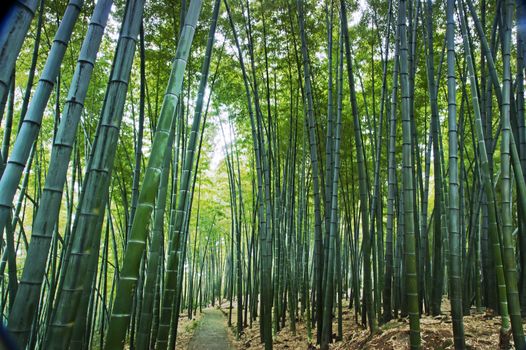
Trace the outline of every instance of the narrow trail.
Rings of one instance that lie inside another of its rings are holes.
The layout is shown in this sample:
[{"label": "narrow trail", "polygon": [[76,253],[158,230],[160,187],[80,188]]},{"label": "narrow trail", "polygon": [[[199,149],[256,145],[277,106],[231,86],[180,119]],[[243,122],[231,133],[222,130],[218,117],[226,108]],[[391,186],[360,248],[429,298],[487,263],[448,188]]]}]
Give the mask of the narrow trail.
[{"label": "narrow trail", "polygon": [[224,317],[221,311],[216,309],[208,309],[203,311],[203,318],[191,339],[187,349],[192,350],[200,350],[204,349],[211,350],[229,350],[233,349],[232,345],[230,342],[228,335]]}]

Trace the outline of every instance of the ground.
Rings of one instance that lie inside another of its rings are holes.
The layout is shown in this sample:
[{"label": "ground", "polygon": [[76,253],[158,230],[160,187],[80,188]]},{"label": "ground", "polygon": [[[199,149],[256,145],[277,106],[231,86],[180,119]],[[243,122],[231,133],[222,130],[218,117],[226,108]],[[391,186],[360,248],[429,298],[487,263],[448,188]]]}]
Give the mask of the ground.
[{"label": "ground", "polygon": [[198,313],[191,319],[193,320],[188,319],[188,315],[185,313],[181,313],[179,317],[179,322],[177,336],[177,340],[176,349],[187,349],[190,341],[192,337],[200,323],[202,319],[203,314]]},{"label": "ground", "polygon": [[[231,340],[231,334],[226,324],[226,320],[221,310],[213,308],[203,309],[203,313],[198,315],[198,318],[189,323],[188,321],[182,321],[187,323],[183,323],[177,336],[177,340],[178,348],[192,350],[227,350],[234,349]],[[182,319],[187,319],[185,315]]]},{"label": "ground", "polygon": [[[178,341],[180,348],[192,350],[201,349],[221,350],[240,349],[265,349],[259,338],[259,326],[255,322],[252,328],[246,328],[240,339],[236,340],[233,334],[234,323],[232,330],[227,327],[226,320],[227,305],[223,303],[223,309],[205,309],[196,326],[191,327],[187,326],[180,336],[190,341]],[[354,310],[344,309],[343,318],[343,340],[330,345],[332,350],[354,349],[376,349],[387,350],[408,349],[409,339],[409,329],[408,320],[403,318],[391,321],[381,326],[379,331],[372,338],[368,330],[354,323]],[[500,317],[496,316],[490,312],[479,312],[472,310],[471,315],[464,317],[465,336],[467,349],[499,349],[499,339]],[[436,317],[423,316],[421,320],[422,349],[439,350],[453,349],[452,324],[448,308],[443,308],[444,314]],[[287,326],[276,334],[274,340],[274,349],[303,350],[310,350],[317,349],[308,338],[305,323],[300,320],[297,324],[297,331],[294,335]],[[337,331],[337,323],[333,324],[333,332]],[[314,328],[311,334],[315,334]]]}]

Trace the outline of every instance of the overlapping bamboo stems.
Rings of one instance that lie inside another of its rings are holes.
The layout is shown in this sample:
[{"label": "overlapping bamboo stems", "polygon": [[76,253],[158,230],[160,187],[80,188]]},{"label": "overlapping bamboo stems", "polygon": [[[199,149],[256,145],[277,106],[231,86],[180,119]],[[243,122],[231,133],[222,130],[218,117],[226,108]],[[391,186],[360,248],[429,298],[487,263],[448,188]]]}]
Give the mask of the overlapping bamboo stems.
[{"label": "overlapping bamboo stems", "polygon": [[7,224],[13,200],[25,166],[27,162],[31,149],[39,133],[42,122],[44,112],[60,70],[60,66],[64,57],[70,39],[75,25],[83,5],[83,0],[70,0],[58,28],[51,48],[27,113],[23,118],[10,156],[8,160],[2,176],[0,180],[0,232],[2,232]]},{"label": "overlapping bamboo stems", "polygon": [[128,236],[132,224],[138,199],[142,153],[142,149],[144,133],[144,127],[146,96],[146,73],[144,27],[143,23],[140,28],[139,39],[140,71],[140,92],[139,109],[138,128],[136,131],[134,123],[134,130],[135,162],[133,170],[133,181],[132,179],[130,214],[128,219],[127,234]]},{"label": "overlapping bamboo stems", "polygon": [[[0,62],[3,62],[0,66],[0,121],[1,121],[10,88],[16,61],[37,8],[39,4],[39,0],[20,0],[13,2],[13,6],[3,20],[0,38]],[[43,10],[43,6],[41,6],[41,13]],[[7,156],[3,152],[2,156]]]},{"label": "overlapping bamboo stems", "polygon": [[497,281],[499,309],[502,320],[501,325],[501,334],[506,334],[510,326],[510,321],[507,302],[506,287],[502,262],[502,255],[500,245],[498,229],[494,194],[493,189],[493,181],[490,173],[488,157],[481,116],[478,94],[476,87],[476,78],[472,58],[470,44],[468,38],[466,21],[463,15],[460,15],[465,57],[467,62],[472,98],[473,110],[475,118],[475,129],[478,145],[481,176],[487,201],[490,244],[491,244]]},{"label": "overlapping bamboo stems", "polygon": [[314,206],[315,249],[314,250],[314,270],[316,290],[316,304],[317,342],[321,343],[323,324],[323,286],[324,256],[322,232],[321,206],[318,161],[316,134],[316,125],[314,111],[310,71],[310,65],[308,57],[308,51],[304,26],[304,19],[303,0],[298,0],[297,5],[299,17],[299,26],[301,42],[301,50],[304,80],[306,109],[306,117],[308,126],[309,144],[312,171]]},{"label": "overlapping bamboo stems", "polygon": [[[373,252],[376,252],[376,257],[377,271],[375,275],[375,309],[377,320],[382,320],[382,312],[381,308],[382,300],[382,295],[384,288],[384,277],[385,273],[384,262],[384,243],[382,214],[383,210],[382,205],[383,201],[381,193],[380,174],[381,155],[383,146],[384,118],[386,111],[385,107],[388,102],[387,84],[388,66],[388,60],[390,49],[390,36],[388,33],[385,42],[385,51],[381,46],[380,51],[382,59],[382,85],[380,101],[379,121],[378,126],[375,130],[374,146],[375,151],[373,195],[371,199],[370,220],[370,224],[369,235],[374,243],[374,248]],[[387,33],[390,32],[393,15],[392,10],[393,1],[389,1],[388,6]],[[373,80],[373,114],[375,114],[375,108],[376,102],[374,98],[374,77]],[[378,32],[378,40],[382,42],[379,30]],[[374,68],[374,60],[371,56],[371,64]],[[374,21],[377,29],[376,17],[375,13]]]},{"label": "overlapping bamboo stems", "polygon": [[[333,292],[335,269],[336,259],[340,260],[336,253],[337,236],[339,233],[338,193],[340,162],[340,152],[342,116],[342,95],[343,73],[343,36],[340,34],[339,49],[339,62],[337,92],[338,99],[337,104],[338,108],[336,118],[334,134],[334,140],[330,140],[332,149],[331,152],[334,157],[332,169],[331,170],[332,184],[330,192],[331,199],[330,232],[327,266],[327,272],[324,298],[323,321],[321,348],[327,349],[332,337],[332,330],[330,325],[332,325],[332,301],[334,298],[334,290]],[[330,181],[328,177],[326,181]]]},{"label": "overlapping bamboo stems", "polygon": [[109,83],[107,89],[96,136],[92,148],[80,196],[70,241],[71,247],[67,249],[65,257],[66,261],[62,269],[61,286],[58,292],[50,327],[46,336],[45,347],[51,349],[68,347],[84,284],[88,282],[82,278],[88,269],[94,240],[97,241],[100,234],[102,222],[98,217],[103,215],[109,190],[109,185],[117,144],[134,53],[142,17],[144,1],[140,0],[133,0],[127,4],[115,56]]},{"label": "overlapping bamboo stems", "polygon": [[[262,226],[260,233],[260,242],[261,264],[260,270],[261,274],[260,278],[261,298],[260,309],[263,340],[264,340],[266,350],[272,350],[272,330],[271,326],[272,316],[272,281],[273,234],[277,228],[277,224],[274,220],[271,189],[271,172],[269,156],[271,140],[265,141],[265,130],[260,102],[255,63],[254,44],[252,33],[252,18],[251,20],[249,1],[246,2],[247,16],[247,34],[250,63],[250,68],[254,98],[254,106],[256,121],[256,125],[259,143],[259,150],[261,158],[262,173],[264,181],[264,196],[260,199],[265,202],[265,226]],[[268,150],[264,145],[269,145]]]},{"label": "overlapping bamboo stems", "polygon": [[[254,108],[252,104],[252,98],[250,85],[238,37],[227,0],[225,6],[228,13],[229,20],[237,51],[238,58],[242,72],[250,120],[252,138],[255,157],[257,188],[258,215],[259,223],[258,221],[260,244],[259,248],[260,256],[260,277],[258,282],[260,290],[260,335],[265,344],[267,350],[272,349],[272,329],[271,274],[271,264],[272,252],[270,248],[271,239],[270,235],[271,219],[270,190],[269,175],[266,158],[266,153],[262,141],[261,113],[259,108],[258,95],[256,95],[257,88],[254,88],[254,99],[256,112],[254,116]],[[251,51],[251,60],[253,64],[253,54]]]},{"label": "overlapping bamboo stems", "polygon": [[[163,236],[164,216],[168,191],[168,182],[169,178],[172,152],[170,149],[165,155],[165,157],[154,211],[153,226],[149,242],[149,248],[147,262],[147,267],[145,273],[145,280],[143,290],[143,301],[140,310],[140,315],[137,331],[137,349],[149,348],[153,314],[153,308],[155,287],[156,281],[162,277],[158,272],[160,264],[162,263],[161,256],[161,248]],[[168,146],[173,148],[173,142],[175,131],[175,125],[173,125],[169,136]]]},{"label": "overlapping bamboo stems", "polygon": [[510,144],[512,139],[510,118],[511,110],[511,96],[512,92],[511,73],[511,42],[512,20],[514,8],[514,4],[512,0],[506,0],[504,5],[503,42],[503,77],[501,118],[502,126],[500,155],[501,159],[501,212],[502,218],[501,241],[503,260],[504,275],[506,283],[506,290],[514,344],[519,349],[526,346],[526,342],[524,337],[517,284],[517,277],[515,255],[514,249],[515,243],[512,237],[513,226],[512,221],[510,160],[511,156]]},{"label": "overlapping bamboo stems", "polygon": [[442,205],[444,198],[442,181],[443,177],[442,171],[439,140],[439,135],[440,123],[438,113],[438,106],[436,89],[434,61],[433,29],[432,24],[432,5],[430,1],[426,1],[425,10],[426,27],[427,39],[426,68],[431,111],[432,147],[433,152],[434,186],[435,202],[433,226],[433,233],[434,237],[433,242],[434,247],[433,254],[433,287],[431,291],[431,312],[434,316],[440,314],[441,308],[443,289],[444,272],[442,255],[443,255],[442,243],[444,239],[441,234],[447,235],[447,231],[442,232],[442,216],[444,215]]},{"label": "overlapping bamboo stems", "polygon": [[396,29],[396,36],[394,54],[394,61],[392,75],[392,87],[390,100],[389,119],[388,157],[388,183],[387,206],[386,238],[385,269],[383,295],[383,321],[387,322],[393,318],[392,310],[394,305],[396,305],[396,299],[393,303],[394,292],[392,288],[397,289],[397,287],[394,283],[393,277],[395,262],[393,258],[394,248],[393,246],[395,226],[395,203],[397,191],[396,160],[395,151],[396,153],[396,120],[399,67],[399,39],[399,27],[397,24]]},{"label": "overlapping bamboo stems", "polygon": [[344,41],[347,75],[350,93],[350,101],[352,110],[354,138],[356,146],[356,160],[358,167],[358,179],[359,187],[361,224],[362,228],[361,232],[364,233],[363,245],[364,267],[363,277],[364,283],[363,293],[364,297],[364,306],[367,317],[368,325],[372,332],[375,332],[378,327],[374,307],[374,302],[372,288],[371,266],[369,260],[371,257],[371,240],[367,233],[369,229],[369,196],[365,149],[364,149],[360,122],[358,112],[358,106],[356,97],[355,84],[348,28],[347,17],[347,12],[344,1],[340,1],[340,10],[342,33]]},{"label": "overlapping bamboo stems", "polygon": [[[169,81],[164,98],[154,137],[151,153],[140,192],[136,211],[126,248],[122,269],[119,278],[115,300],[112,311],[105,348],[109,349],[122,348],[129,323],[133,296],[139,273],[140,262],[145,249],[147,230],[160,182],[165,155],[168,146],[170,131],[175,120],[177,106],[179,102],[186,65],[202,3],[200,0],[193,0],[190,5],[180,37]],[[176,220],[174,226],[174,235],[168,248],[168,258],[162,302],[162,311],[157,338],[164,340],[167,333],[166,322],[170,323],[176,278],[176,272],[173,268],[175,238],[182,233],[184,221],[184,210],[187,206],[186,196],[188,191],[190,171],[192,166],[198,128],[200,119],[194,119],[197,130],[192,132],[183,171],[180,188],[180,194],[178,198]],[[156,344],[160,348],[167,347],[166,341]]]},{"label": "overlapping bamboo stems", "polygon": [[[14,109],[14,90],[16,82],[16,72],[13,70],[10,80],[8,82],[9,86],[6,88],[0,81],[0,94],[2,94],[0,101],[0,122],[2,121],[6,100],[7,98],[7,112],[4,135],[3,141],[4,141],[0,156],[0,179],[3,174],[8,156],[8,150],[10,145],[13,119]],[[32,57],[28,75],[27,82],[20,110],[19,120],[23,120],[25,116],[33,87],[41,41],[41,36],[43,25],[43,21],[45,13],[45,0],[40,0],[39,9],[39,14],[34,42],[33,46]],[[3,57],[7,60],[7,65],[1,67],[5,69],[10,65],[9,58]],[[7,93],[8,91],[10,96],[4,95]],[[9,37],[6,34],[4,38]],[[20,122],[19,127],[22,126]],[[4,89],[8,89],[7,92]]]},{"label": "overlapping bamboo stems", "polygon": [[17,339],[19,346],[24,347],[29,339],[29,332],[34,320],[47,259],[54,227],[58,218],[63,189],[66,181],[68,166],[76,137],[76,133],[88,87],[112,2],[111,0],[99,0],[95,8],[79,57],[63,114],[54,142],[43,192],[33,225],[32,237],[13,311],[10,315],[9,328]]}]

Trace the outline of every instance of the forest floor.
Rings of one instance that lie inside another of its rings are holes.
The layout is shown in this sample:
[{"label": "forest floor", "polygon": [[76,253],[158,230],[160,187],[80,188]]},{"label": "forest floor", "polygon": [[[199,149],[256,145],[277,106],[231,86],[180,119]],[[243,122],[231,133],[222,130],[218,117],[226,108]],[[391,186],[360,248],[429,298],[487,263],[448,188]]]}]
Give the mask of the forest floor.
[{"label": "forest floor", "polygon": [[[178,335],[178,344],[180,348],[192,350],[201,349],[225,350],[236,349],[253,349],[260,350],[264,349],[264,345],[260,343],[259,332],[259,325],[256,321],[251,328],[246,328],[239,339],[235,339],[235,321],[229,330],[227,326],[228,304],[224,303],[220,309],[212,308],[205,309],[198,320],[196,325],[190,326],[187,322]],[[372,338],[369,331],[355,322],[354,310],[347,308],[343,308],[343,339],[331,344],[330,349],[337,350],[368,349],[388,350],[409,349],[409,326],[407,318],[399,318],[382,325]],[[489,349],[494,350],[501,349],[499,341],[500,317],[495,315],[491,312],[480,312],[472,309],[471,314],[464,317],[464,325],[466,344],[467,349]],[[420,321],[422,342],[422,349],[429,350],[445,350],[454,349],[453,342],[452,326],[449,307],[449,302],[444,302],[442,309],[443,314],[438,316],[431,316],[423,315]],[[296,334],[291,333],[288,322],[274,337],[273,349],[302,350],[312,350],[320,348],[313,344],[316,339],[308,337],[305,321],[299,320],[296,325]],[[337,322],[333,323],[333,332],[337,333]],[[237,316],[235,307],[232,311],[233,320]],[[311,333],[314,338],[317,330],[312,328]],[[509,341],[513,343],[510,333]]]},{"label": "forest floor", "polygon": [[[369,349],[388,350],[409,349],[409,324],[407,318],[399,318],[382,325],[372,338],[369,331],[355,322],[354,310],[347,308],[343,308],[343,339],[331,344],[330,348],[334,350]],[[499,317],[490,312],[477,312],[474,308],[470,315],[464,317],[464,325],[466,344],[467,349],[489,349],[494,350],[501,349],[499,331],[501,322]],[[435,317],[423,315],[420,321],[422,342],[422,349],[431,350],[439,350],[454,349],[451,318],[450,316],[449,301],[444,301],[442,309],[443,314]],[[292,333],[288,324],[275,335],[273,349],[304,350],[312,350],[320,348],[315,345],[316,328],[312,329],[312,339],[308,338],[305,322],[299,320],[296,325],[296,334]],[[251,328],[246,328],[240,339],[234,341],[235,349],[264,349],[264,345],[259,342],[259,325],[255,322]],[[336,320],[333,324],[333,336],[336,337],[337,327]],[[512,344],[511,333],[509,339]]]}]

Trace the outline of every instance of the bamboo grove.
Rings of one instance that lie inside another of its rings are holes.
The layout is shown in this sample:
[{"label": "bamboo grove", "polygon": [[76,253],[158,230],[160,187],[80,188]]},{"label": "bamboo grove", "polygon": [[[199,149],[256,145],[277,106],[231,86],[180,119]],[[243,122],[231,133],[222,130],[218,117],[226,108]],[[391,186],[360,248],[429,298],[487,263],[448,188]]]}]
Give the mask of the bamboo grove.
[{"label": "bamboo grove", "polygon": [[261,1],[239,0],[17,0],[3,16],[0,29],[0,220],[0,312],[16,349],[175,349],[180,316],[191,318],[202,308],[226,305],[228,321],[237,337],[257,323],[264,348],[273,349],[273,337],[286,326],[295,334],[299,323],[305,325],[307,338],[324,349],[350,334],[341,321],[346,308],[354,321],[374,335],[390,320],[408,317],[409,348],[421,349],[422,316],[450,313],[455,349],[466,349],[463,318],[479,311],[500,316],[500,346],[526,348],[522,317],[526,315],[526,131],[524,88],[526,44],[526,4],[519,0],[387,0]]}]

